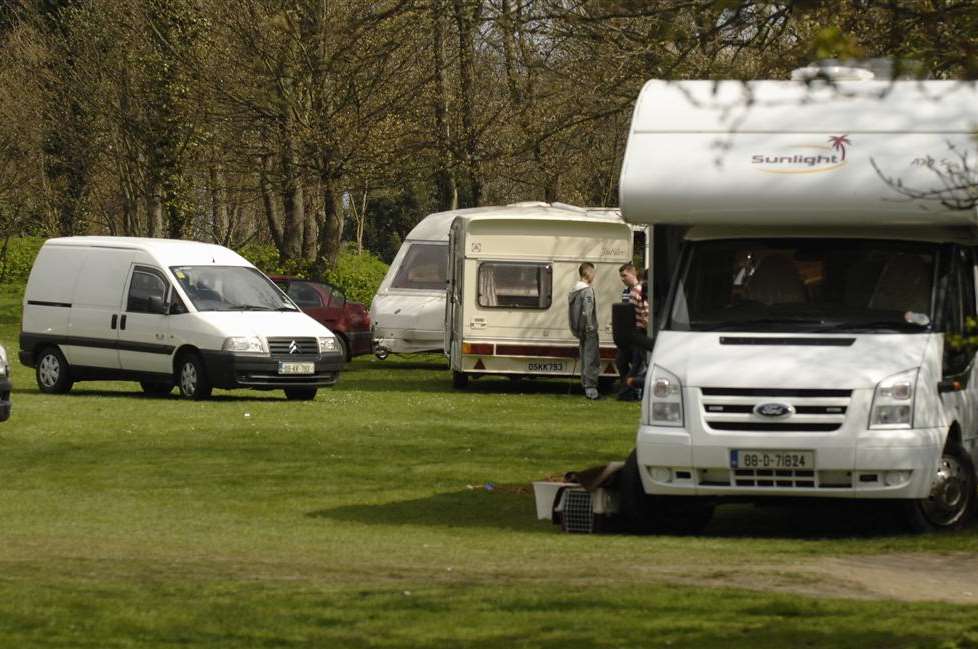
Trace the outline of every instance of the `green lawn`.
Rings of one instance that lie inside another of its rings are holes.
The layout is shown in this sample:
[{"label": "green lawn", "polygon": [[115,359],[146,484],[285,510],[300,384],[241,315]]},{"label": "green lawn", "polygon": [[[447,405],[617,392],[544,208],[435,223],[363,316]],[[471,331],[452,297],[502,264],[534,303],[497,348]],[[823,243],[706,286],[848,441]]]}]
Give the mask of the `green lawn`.
[{"label": "green lawn", "polygon": [[[725,508],[705,535],[696,538],[563,535],[534,517],[530,481],[626,456],[638,417],[638,404],[585,401],[564,382],[478,381],[466,392],[452,392],[447,372],[438,356],[380,362],[366,357],[351,364],[338,385],[309,403],[286,402],[280,393],[224,392],[204,403],[141,396],[135,383],[81,383],[67,396],[39,395],[30,370],[15,366],[14,417],[0,426],[0,647],[593,647],[978,647],[978,608],[960,605],[805,597],[815,578],[798,567],[837,556],[902,552],[975,552],[978,532],[920,537],[894,535],[840,509],[818,511],[740,506]],[[9,287],[0,292],[0,342],[16,354],[20,297]]]}]

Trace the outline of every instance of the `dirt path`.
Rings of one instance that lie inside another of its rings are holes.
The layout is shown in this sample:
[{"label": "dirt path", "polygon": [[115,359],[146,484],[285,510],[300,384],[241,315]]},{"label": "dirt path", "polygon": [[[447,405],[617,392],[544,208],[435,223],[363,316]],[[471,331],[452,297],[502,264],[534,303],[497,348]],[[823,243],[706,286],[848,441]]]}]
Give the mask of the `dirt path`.
[{"label": "dirt path", "polygon": [[978,604],[978,558],[969,553],[941,554],[911,553],[810,559],[792,566],[758,566],[749,574],[722,568],[708,572],[685,574],[677,579],[690,585],[738,587],[819,597],[834,597],[868,599],[891,599],[903,601],[940,601],[963,604]]}]

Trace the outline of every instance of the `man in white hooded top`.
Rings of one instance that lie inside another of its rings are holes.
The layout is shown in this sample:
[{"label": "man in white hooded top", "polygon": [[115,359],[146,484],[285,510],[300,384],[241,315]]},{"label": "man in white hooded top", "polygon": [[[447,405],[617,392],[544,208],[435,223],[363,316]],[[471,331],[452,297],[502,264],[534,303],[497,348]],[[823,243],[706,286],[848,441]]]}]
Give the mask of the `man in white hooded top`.
[{"label": "man in white hooded top", "polygon": [[600,372],[599,342],[596,313],[597,309],[594,291],[592,285],[595,273],[594,265],[585,261],[579,268],[579,280],[569,295],[569,318],[571,330],[579,341],[579,354],[581,369],[581,379],[586,398],[593,400],[599,399],[598,384]]}]

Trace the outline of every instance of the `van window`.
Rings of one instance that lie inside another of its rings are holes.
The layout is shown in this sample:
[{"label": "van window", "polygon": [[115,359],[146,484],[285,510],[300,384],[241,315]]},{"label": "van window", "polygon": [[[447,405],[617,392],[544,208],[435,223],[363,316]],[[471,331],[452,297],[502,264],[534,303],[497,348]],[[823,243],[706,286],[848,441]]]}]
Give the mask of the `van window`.
[{"label": "van window", "polygon": [[[165,281],[155,273],[138,270],[134,270],[130,284],[127,302],[127,312],[140,313],[161,313],[161,308],[165,301],[167,289]],[[151,298],[156,298],[156,306],[151,305]]]},{"label": "van window", "polygon": [[195,307],[199,311],[292,311],[297,310],[280,289],[256,269],[250,267],[232,266],[181,266],[171,267],[171,271]]},{"label": "van window", "polygon": [[933,314],[933,289],[938,248],[936,244],[892,241],[816,238],[808,239],[752,239],[704,241],[689,243],[686,259],[674,292],[668,328],[681,330],[861,331],[900,332],[929,331]]},{"label": "van window", "polygon": [[446,244],[412,243],[401,263],[400,267],[391,284],[391,288],[431,290],[445,290],[447,278],[448,248]]},{"label": "van window", "polygon": [[478,306],[493,308],[511,308],[548,309],[552,302],[552,266],[548,264],[530,263],[484,262],[478,267]]}]

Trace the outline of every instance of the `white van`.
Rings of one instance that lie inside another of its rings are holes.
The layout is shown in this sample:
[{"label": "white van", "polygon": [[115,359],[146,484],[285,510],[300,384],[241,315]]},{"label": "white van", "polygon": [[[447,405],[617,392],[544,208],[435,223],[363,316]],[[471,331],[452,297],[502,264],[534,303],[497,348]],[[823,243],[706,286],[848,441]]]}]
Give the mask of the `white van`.
[{"label": "white van", "polygon": [[43,393],[65,393],[79,380],[137,380],[147,393],[166,394],[176,385],[183,396],[198,399],[208,398],[213,388],[283,389],[288,399],[313,399],[319,387],[335,384],[343,361],[333,333],[306,315],[267,277],[237,254],[221,246],[187,241],[113,237],[72,237],[47,240],[39,252],[29,278],[23,304],[20,362],[36,369],[37,384]]},{"label": "white van", "polygon": [[449,228],[458,211],[430,214],[415,226],[407,236],[371,302],[370,317],[373,329],[374,353],[383,360],[391,353],[441,352],[443,347],[444,331],[445,290]]},{"label": "white van", "polygon": [[560,204],[532,203],[461,211],[452,224],[449,246],[448,299],[445,315],[446,347],[455,387],[465,387],[472,376],[580,376],[578,341],[571,333],[568,320],[568,295],[579,279],[578,268],[584,260],[596,265],[594,288],[597,299],[602,377],[609,380],[617,376],[611,322],[611,306],[620,300],[622,289],[618,268],[633,257],[632,229],[615,210],[589,210]]},{"label": "white van", "polygon": [[727,498],[814,497],[891,500],[916,530],[945,529],[963,526],[974,509],[978,442],[978,385],[974,343],[978,233],[976,211],[950,180],[975,158],[978,94],[974,85],[939,81],[843,81],[834,86],[791,81],[735,82],[651,82],[643,88],[635,109],[620,182],[622,215],[630,222],[689,226],[669,295],[660,314],[636,445],[622,476],[622,509],[636,529],[697,529],[708,521],[715,505]]}]

